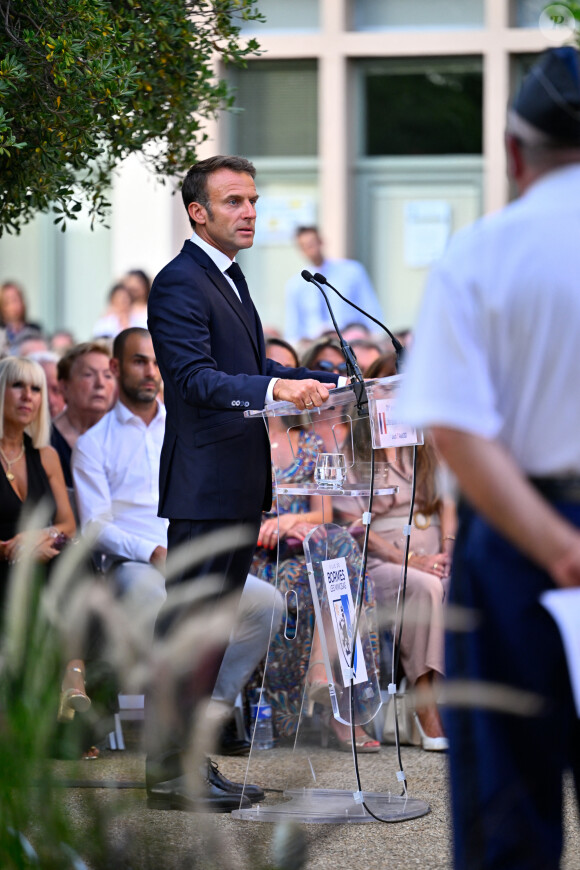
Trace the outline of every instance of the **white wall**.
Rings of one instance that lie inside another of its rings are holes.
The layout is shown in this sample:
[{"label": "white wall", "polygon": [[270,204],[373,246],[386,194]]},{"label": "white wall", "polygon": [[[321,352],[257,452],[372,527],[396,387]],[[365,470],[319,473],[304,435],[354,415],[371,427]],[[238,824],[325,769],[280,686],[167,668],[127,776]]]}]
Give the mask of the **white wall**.
[{"label": "white wall", "polygon": [[112,217],[111,224],[112,234],[111,267],[114,280],[130,269],[142,269],[152,277],[176,254],[172,238],[173,216],[173,200],[170,183],[163,185],[145,166],[140,155],[132,155],[123,162],[115,176],[112,197]]}]

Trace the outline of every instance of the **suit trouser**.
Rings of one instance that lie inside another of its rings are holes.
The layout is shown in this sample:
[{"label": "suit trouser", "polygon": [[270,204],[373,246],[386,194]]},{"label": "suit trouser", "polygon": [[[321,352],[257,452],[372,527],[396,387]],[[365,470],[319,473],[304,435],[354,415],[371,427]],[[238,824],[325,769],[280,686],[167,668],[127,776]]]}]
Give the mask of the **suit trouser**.
[{"label": "suit trouser", "polygon": [[[541,696],[544,701],[538,714],[516,715],[473,708],[448,710],[444,721],[450,742],[450,763],[455,867],[459,870],[500,870],[556,870],[562,850],[562,782],[564,770],[571,768],[575,777],[577,796],[580,783],[580,723],[575,712],[562,642],[556,624],[538,601],[540,593],[553,587],[550,577],[525,558],[476,515],[464,509],[456,544],[449,602],[475,610],[478,622],[474,630],[446,634],[446,667],[448,679],[469,680],[499,683]],[[580,504],[556,505],[574,524],[580,526]]]},{"label": "suit trouser", "polygon": [[[170,520],[168,532],[168,560],[182,547],[192,544],[194,556],[196,544],[202,545],[204,537],[214,532],[224,531],[230,544],[225,552],[210,552],[203,560],[170,579],[168,586],[168,600],[160,612],[155,627],[156,638],[172,643],[177,633],[181,631],[185,644],[188,632],[204,632],[205,625],[215,614],[220,602],[227,593],[241,594],[250,566],[257,540],[261,518],[260,514],[256,517],[237,521],[217,520]],[[146,699],[148,736],[147,785],[174,778],[183,775],[183,760],[189,744],[191,727],[198,703],[211,696],[227,645],[227,635],[225,641],[216,641],[191,671],[177,674],[169,672],[155,679]],[[211,576],[217,579],[219,585],[203,598],[203,602],[170,610],[171,592],[193,581],[206,579]],[[239,532],[244,525],[244,544]]]}]

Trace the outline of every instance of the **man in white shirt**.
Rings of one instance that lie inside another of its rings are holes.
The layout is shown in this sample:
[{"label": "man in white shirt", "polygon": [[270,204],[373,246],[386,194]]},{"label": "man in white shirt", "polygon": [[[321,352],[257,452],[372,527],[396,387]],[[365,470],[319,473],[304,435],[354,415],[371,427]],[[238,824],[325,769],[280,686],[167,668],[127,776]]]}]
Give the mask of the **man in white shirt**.
[{"label": "man in white shirt", "polygon": [[[359,262],[347,259],[329,259],[324,256],[323,242],[317,227],[313,226],[297,228],[296,235],[297,245],[314,272],[319,272],[348,299],[378,320],[382,320],[381,308],[366,271]],[[285,326],[284,333],[287,340],[293,343],[303,339],[316,339],[325,331],[334,329],[324,297],[314,285],[307,284],[299,273],[287,281],[285,303]],[[341,330],[347,325],[360,322],[375,331],[374,323],[345,302],[331,290],[327,290],[338,325]]]},{"label": "man in white shirt", "polygon": [[[118,588],[132,616],[141,613],[150,641],[153,637],[154,620],[165,597],[164,569],[167,552],[167,520],[158,517],[158,488],[160,457],[166,418],[164,405],[157,398],[161,382],[150,334],[144,328],[134,327],[120,332],[114,342],[111,368],[118,382],[119,398],[112,410],[78,440],[73,456],[73,474],[82,530],[97,529],[96,546],[103,554],[105,569],[113,571]],[[248,576],[242,593],[235,627],[219,673],[212,698],[214,717],[227,721],[217,745],[221,755],[247,755],[251,744],[236,737],[227,718],[232,712],[236,699],[267,650],[271,627],[276,627],[281,617],[283,606],[282,596],[274,587],[256,577]]]},{"label": "man in white shirt", "polygon": [[546,589],[580,586],[580,405],[577,394],[580,312],[577,253],[580,218],[580,55],[568,46],[546,52],[523,83],[508,116],[506,143],[510,176],[521,198],[457,235],[429,279],[399,409],[401,418],[414,425],[430,426],[441,454],[456,475],[466,499],[454,554],[450,601],[477,614],[474,628],[447,634],[446,667],[449,679],[473,682],[483,703],[486,685],[509,685],[511,708],[499,712],[481,705],[450,710],[445,723],[449,737],[455,868],[557,869],[562,849],[562,778],[569,767],[580,784],[580,726],[574,706],[563,646],[556,625],[538,601]]},{"label": "man in white shirt", "polygon": [[113,570],[119,593],[135,613],[140,614],[152,639],[155,617],[165,598],[164,568],[167,551],[167,521],[157,516],[159,492],[159,460],[165,429],[165,408],[158,398],[161,380],[149,332],[142,328],[129,328],[115,338],[111,368],[118,382],[119,397],[115,405],[98,423],[79,438],[73,452],[72,469],[81,529],[96,531],[96,549],[102,553],[104,570]]}]

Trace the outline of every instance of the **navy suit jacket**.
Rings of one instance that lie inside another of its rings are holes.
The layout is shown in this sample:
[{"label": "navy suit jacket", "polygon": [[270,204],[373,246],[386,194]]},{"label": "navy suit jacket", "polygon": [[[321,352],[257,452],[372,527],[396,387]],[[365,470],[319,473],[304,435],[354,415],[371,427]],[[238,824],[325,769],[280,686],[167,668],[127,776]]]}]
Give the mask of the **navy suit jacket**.
[{"label": "navy suit jacket", "polygon": [[243,418],[245,409],[263,409],[268,386],[272,377],[293,378],[315,377],[321,381],[337,384],[337,375],[283,367],[266,357],[262,327],[257,312],[253,310],[254,322],[219,269],[201,248],[188,240],[177,257],[158,274],[153,284],[148,307],[148,324],[164,385],[167,414],[165,437],[161,455],[159,515],[170,519],[213,520],[254,520],[271,506],[272,486],[269,441],[263,420]]}]

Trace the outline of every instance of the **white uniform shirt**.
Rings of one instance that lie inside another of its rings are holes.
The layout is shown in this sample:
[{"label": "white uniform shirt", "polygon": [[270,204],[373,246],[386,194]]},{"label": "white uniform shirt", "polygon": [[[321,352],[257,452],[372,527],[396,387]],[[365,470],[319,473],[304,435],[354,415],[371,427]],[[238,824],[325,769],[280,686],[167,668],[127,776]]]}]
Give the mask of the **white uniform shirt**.
[{"label": "white uniform shirt", "polygon": [[399,403],[400,419],[419,426],[441,425],[499,441],[507,447],[525,473],[542,476],[580,474],[580,400],[577,392],[580,369],[580,270],[578,252],[580,236],[580,165],[555,170],[537,180],[526,194],[500,212],[481,219],[472,228],[459,232],[429,279]]},{"label": "white uniform shirt", "polygon": [[108,555],[126,558],[132,561],[148,562],[152,553],[157,546],[167,547],[167,521],[158,516],[160,454],[164,436],[166,412],[164,406],[158,401],[156,415],[148,426],[122,403],[118,401],[111,411],[78,439],[72,455],[72,469],[76,498],[82,530],[98,527],[97,547]]},{"label": "white uniform shirt", "polygon": [[[317,338],[323,332],[334,328],[323,296],[314,285],[306,282],[300,275],[295,275],[286,284],[286,295],[285,336],[290,343],[303,338]],[[358,261],[342,259],[325,260],[320,268],[309,267],[309,271],[320,273],[347,298],[377,319],[382,320],[381,308],[364,267]],[[342,300],[329,288],[324,287],[327,294],[340,329],[353,322],[362,322],[375,332],[376,325]]]}]

